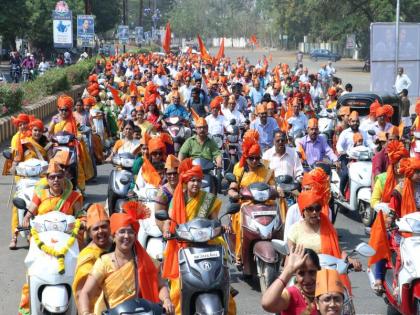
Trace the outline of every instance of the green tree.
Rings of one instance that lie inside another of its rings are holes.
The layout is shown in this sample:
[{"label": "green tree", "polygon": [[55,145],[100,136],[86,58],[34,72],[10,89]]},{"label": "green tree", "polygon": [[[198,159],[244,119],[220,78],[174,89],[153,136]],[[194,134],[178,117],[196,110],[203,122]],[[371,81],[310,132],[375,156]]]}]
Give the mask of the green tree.
[{"label": "green tree", "polygon": [[27,28],[26,21],[26,17],[28,16],[28,12],[24,1],[6,0],[1,0],[0,19],[0,36],[2,36],[4,42],[3,46],[6,47],[15,48],[15,38],[23,36]]}]

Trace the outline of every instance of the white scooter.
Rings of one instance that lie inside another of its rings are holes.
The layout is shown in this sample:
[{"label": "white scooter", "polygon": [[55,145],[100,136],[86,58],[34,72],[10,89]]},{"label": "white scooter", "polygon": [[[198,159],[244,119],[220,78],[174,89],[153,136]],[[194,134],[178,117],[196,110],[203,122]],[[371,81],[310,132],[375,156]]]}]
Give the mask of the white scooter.
[{"label": "white scooter", "polygon": [[[358,211],[363,224],[368,227],[373,223],[374,217],[374,210],[370,207],[371,193],[372,195],[371,184],[372,164],[371,159],[373,154],[370,148],[363,146],[358,146],[349,149],[347,153],[349,161],[348,166],[348,171],[349,177],[348,188],[350,193],[349,200],[345,200],[340,191],[340,179],[336,170],[332,171],[331,191],[334,197],[334,207],[338,207],[342,212],[349,211]],[[336,213],[338,209],[334,209]]]},{"label": "white scooter", "polygon": [[331,147],[335,125],[336,119],[336,114],[333,110],[323,108],[317,115],[318,117],[318,126],[320,135],[324,135]]},{"label": "white scooter", "polygon": [[[376,253],[374,249],[366,243],[362,242],[353,250],[349,253],[347,259],[340,259],[330,255],[322,254],[318,254],[320,265],[322,269],[331,269],[336,270],[340,274],[346,274],[352,271],[353,267],[351,263],[349,263],[348,258],[353,256],[358,253],[359,254],[366,257],[371,257]],[[352,298],[346,289],[345,291],[343,308],[341,314],[342,315],[352,315],[356,314]],[[288,246],[287,241],[279,240],[276,239],[271,241],[273,244],[274,249],[285,256],[291,254]],[[293,279],[288,283],[288,287],[289,286],[293,285]]]},{"label": "white scooter", "polygon": [[138,239],[140,243],[146,250],[149,255],[154,259],[159,260],[163,260],[163,252],[164,248],[163,235],[156,223],[155,214],[155,201],[158,191],[155,187],[149,184],[144,183],[145,185],[143,187],[139,187],[138,183],[139,181],[139,177],[133,190],[137,197],[139,201],[140,201],[149,208],[151,213],[149,218],[140,220],[140,230],[138,234]]},{"label": "white scooter", "polygon": [[[27,268],[27,278],[29,287],[30,303],[30,314],[33,315],[49,314],[76,315],[77,311],[72,291],[72,286],[79,250],[77,238],[65,254],[64,263],[64,273],[60,274],[59,269],[59,264],[57,258],[44,252],[38,246],[33,235],[30,241],[29,251],[25,259],[25,264]],[[62,250],[67,244],[75,227],[76,221],[74,217],[58,211],[53,211],[46,214],[37,216],[31,220],[30,224],[38,233],[39,240],[49,247],[55,250]],[[17,208],[25,208],[25,201],[19,198],[16,198],[12,201]]]},{"label": "white scooter", "polygon": [[[386,269],[385,278],[383,285],[385,292],[383,297],[386,303],[403,315],[416,314],[420,314],[420,212],[413,212],[395,221],[395,228],[400,233],[412,233],[407,237],[401,236],[400,243],[401,267],[397,274],[398,292],[398,296],[395,295],[394,282],[395,269]],[[389,215],[391,214],[388,204],[384,203],[380,203],[375,206],[375,212],[381,210],[384,214]],[[373,272],[371,267],[367,271],[372,289],[375,282]]]},{"label": "white scooter", "polygon": [[[48,162],[33,158],[26,161],[19,163],[16,167],[16,175],[21,176],[20,180],[16,184],[16,193],[14,194],[14,198],[20,198],[24,200],[26,208],[31,203],[34,192],[35,186],[40,179],[42,174],[46,172],[48,167]],[[23,222],[25,211],[24,209],[17,208],[18,212],[18,225],[21,226]],[[20,235],[25,239],[29,235],[28,231],[20,231]]]}]

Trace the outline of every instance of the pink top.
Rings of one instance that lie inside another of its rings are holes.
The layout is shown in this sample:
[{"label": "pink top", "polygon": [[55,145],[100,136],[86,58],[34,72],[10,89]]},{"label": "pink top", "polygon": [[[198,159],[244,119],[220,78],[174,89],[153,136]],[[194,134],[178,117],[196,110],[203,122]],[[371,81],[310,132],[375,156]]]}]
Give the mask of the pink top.
[{"label": "pink top", "polygon": [[[289,305],[287,309],[281,312],[281,315],[301,315],[306,310],[307,306],[304,298],[299,290],[296,286],[292,286],[286,288],[290,296]],[[316,305],[313,305],[310,315],[317,315]]]}]

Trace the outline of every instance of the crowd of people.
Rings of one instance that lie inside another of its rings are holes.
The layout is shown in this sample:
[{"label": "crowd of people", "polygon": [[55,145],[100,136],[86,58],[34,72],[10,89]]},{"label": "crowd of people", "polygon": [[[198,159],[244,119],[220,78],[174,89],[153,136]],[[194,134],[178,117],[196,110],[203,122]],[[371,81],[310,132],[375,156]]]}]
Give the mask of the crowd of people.
[{"label": "crowd of people", "polygon": [[[411,157],[402,140],[403,127],[420,129],[418,118],[396,127],[390,123],[394,110],[392,106],[375,101],[370,106],[369,117],[361,121],[360,113],[348,106],[338,107],[337,100],[342,95],[352,92],[351,84],[343,85],[332,63],[325,64],[314,74],[301,64],[292,70],[287,64],[275,64],[266,56],[253,65],[244,57],[206,61],[188,52],[177,56],[154,54],[127,54],[98,59],[81,96],[75,99],[63,94],[57,100],[57,112],[47,128],[40,119],[22,113],[12,119],[17,131],[11,142],[12,157],[6,163],[2,174],[14,174],[19,163],[34,158],[49,162],[45,176],[37,185],[21,226],[28,227],[32,216],[58,211],[80,218],[82,223],[77,239],[80,249],[73,286],[73,292],[79,315],[99,314],[137,296],[163,305],[168,314],[181,314],[178,251],[182,245],[174,239],[168,240],[162,263],[152,260],[138,241],[139,221],[150,216],[150,209],[136,199],[134,187],[143,187],[148,184],[159,189],[152,212],[165,211],[180,224],[198,217],[218,218],[223,203],[217,193],[202,191],[203,170],[192,162],[196,157],[212,161],[220,171],[226,168],[226,151],[215,142],[214,136],[225,134],[228,127],[234,125],[240,127],[240,154],[232,169],[235,180],[229,184],[227,193],[231,201],[246,203],[240,196],[241,189],[259,181],[274,187],[277,193],[284,222],[284,238],[288,243],[290,253],[278,277],[262,296],[262,306],[266,311],[284,314],[341,314],[345,290],[351,293],[351,283],[348,276],[333,270],[321,270],[318,254],[326,254],[350,261],[355,270],[362,270],[361,263],[340,249],[337,233],[331,221],[329,174],[317,164],[324,161],[336,166],[340,177],[341,199],[348,199],[348,150],[356,146],[365,146],[372,150],[373,208],[377,202],[387,202],[393,211],[386,219],[388,226],[397,218],[420,209],[420,161],[415,157]],[[122,212],[118,214],[98,203],[83,208],[86,197],[86,183],[95,184],[96,166],[111,162],[114,156],[123,153],[131,153],[137,158],[132,168],[134,179]],[[75,135],[74,146],[77,152],[77,167],[73,170],[70,154],[65,151],[53,152],[52,137],[61,131]],[[242,225],[241,214],[232,214],[224,229],[235,236],[234,264],[241,268]],[[289,175],[302,186],[295,205],[286,205],[283,190],[275,185],[275,177]],[[167,118],[180,117],[181,125],[193,132],[177,150],[169,133]],[[337,122],[331,139],[320,134],[317,116],[322,109],[337,111]],[[17,249],[19,220],[15,206],[12,213],[10,249]],[[375,267],[376,293],[381,294],[386,260],[381,257]],[[175,223],[167,220],[158,224],[164,236],[169,238],[175,232]],[[24,285],[19,314],[28,314],[28,288]],[[235,289],[231,288],[228,314],[236,314]],[[92,129],[92,139],[88,144],[80,131],[84,125]],[[226,246],[224,239],[215,239],[217,243]],[[416,106],[416,113],[420,115],[420,101]]]}]

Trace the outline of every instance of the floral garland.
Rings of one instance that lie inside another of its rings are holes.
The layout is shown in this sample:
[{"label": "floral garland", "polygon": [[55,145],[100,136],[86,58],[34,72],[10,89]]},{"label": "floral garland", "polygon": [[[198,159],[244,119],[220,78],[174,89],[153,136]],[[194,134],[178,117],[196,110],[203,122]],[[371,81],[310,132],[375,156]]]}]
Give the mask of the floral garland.
[{"label": "floral garland", "polygon": [[75,225],[72,231],[71,236],[68,240],[65,246],[59,250],[55,250],[55,249],[48,246],[43,242],[39,239],[38,231],[34,228],[31,229],[31,235],[33,236],[35,243],[38,247],[41,250],[47,254],[56,257],[58,261],[58,268],[59,274],[64,274],[65,272],[64,258],[69,249],[73,246],[79,231],[81,224],[80,220],[78,218],[75,222]]}]

